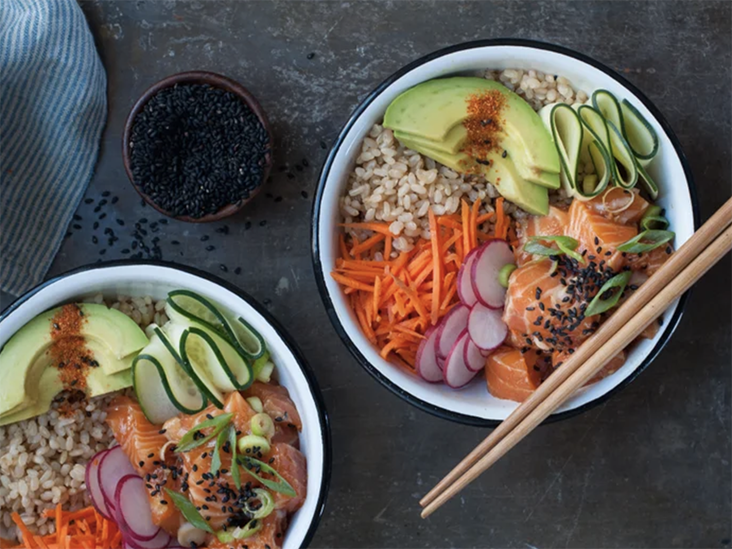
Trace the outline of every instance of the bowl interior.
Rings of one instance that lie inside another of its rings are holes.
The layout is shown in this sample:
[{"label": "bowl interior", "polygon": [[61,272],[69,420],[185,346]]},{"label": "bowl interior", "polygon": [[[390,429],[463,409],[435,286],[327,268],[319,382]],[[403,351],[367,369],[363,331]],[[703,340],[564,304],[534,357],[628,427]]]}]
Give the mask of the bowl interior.
[{"label": "bowl interior", "polygon": [[192,290],[227,308],[231,312],[244,317],[264,337],[276,365],[280,383],[287,388],[302,417],[304,428],[300,435],[301,449],[306,457],[308,473],[307,497],[303,506],[294,516],[287,532],[284,545],[285,549],[297,549],[307,544],[321,514],[328,482],[328,434],[324,410],[320,407],[317,387],[313,387],[297,357],[278,331],[251,305],[239,295],[210,280],[173,268],[154,265],[128,265],[92,268],[47,283],[17,306],[12,306],[0,323],[0,348],[21,327],[38,314],[57,305],[100,293],[113,300],[118,294],[141,297],[149,295],[155,299],[164,299],[170,290],[182,288]]},{"label": "bowl interior", "polygon": [[[356,319],[338,285],[329,275],[338,255],[337,239],[340,217],[338,202],[360,149],[361,140],[375,123],[380,122],[387,107],[394,98],[407,89],[426,80],[456,74],[475,74],[486,69],[536,69],[568,78],[576,89],[590,93],[599,88],[607,89],[620,99],[625,98],[632,102],[653,125],[661,142],[660,152],[651,164],[650,172],[661,187],[660,205],[666,209],[666,214],[676,235],[675,246],[679,246],[693,234],[695,226],[694,209],[684,168],[672,142],[658,121],[639,98],[617,80],[594,66],[567,54],[533,47],[509,45],[470,46],[431,59],[388,81],[364,101],[346,126],[323,171],[318,203],[315,207],[317,225],[314,230],[317,270],[326,294],[326,304],[351,350],[362,357],[361,361],[394,390],[423,407],[440,414],[447,412],[481,420],[502,420],[516,408],[516,403],[495,398],[489,394],[482,376],[478,376],[467,388],[457,391],[443,385],[424,382],[383,360],[361,332]],[[678,300],[664,315],[664,326],[653,340],[643,340],[634,347],[623,367],[614,374],[580,391],[560,408],[557,413],[575,409],[599,398],[620,384],[641,366],[675,323],[669,322],[678,308]]]},{"label": "bowl interior", "polygon": [[[187,71],[166,77],[148,88],[138,100],[130,111],[126,119],[122,142],[122,154],[125,170],[133,187],[146,203],[162,214],[177,220],[194,223],[214,222],[230,216],[238,212],[259,193],[263,184],[267,180],[272,164],[272,157],[273,137],[270,123],[261,105],[249,90],[234,80],[220,74],[204,71]],[[131,168],[130,147],[132,132],[136,116],[142,111],[149,100],[160,91],[179,84],[184,85],[197,85],[206,84],[213,87],[222,89],[235,95],[253,111],[268,134],[269,142],[269,151],[266,155],[260,184],[252,191],[248,198],[236,203],[223,206],[219,211],[197,218],[186,216],[175,216],[160,207],[135,183]]]}]

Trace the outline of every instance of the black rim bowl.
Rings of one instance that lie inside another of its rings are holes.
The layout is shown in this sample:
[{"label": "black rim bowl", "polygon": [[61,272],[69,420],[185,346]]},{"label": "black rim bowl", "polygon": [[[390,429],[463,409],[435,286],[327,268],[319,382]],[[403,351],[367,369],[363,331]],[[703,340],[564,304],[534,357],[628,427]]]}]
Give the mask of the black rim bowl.
[{"label": "black rim bowl", "polygon": [[[657,120],[670,140],[683,167],[689,190],[695,231],[699,226],[699,213],[698,200],[690,166],[678,139],[663,115],[638,88],[612,69],[586,55],[564,47],[538,41],[522,39],[489,39],[463,43],[435,51],[407,65],[387,78],[362,101],[351,114],[332,147],[322,168],[312,210],[311,235],[311,250],[316,282],[330,320],[339,336],[348,349],[364,369],[391,392],[420,409],[439,417],[464,424],[485,427],[496,427],[501,421],[464,414],[431,404],[405,391],[378,371],[363,355],[347,334],[340,321],[328,293],[324,278],[328,274],[320,260],[320,245],[318,234],[321,212],[321,204],[326,182],[335,157],[347,134],[360,116],[376,97],[395,81],[416,68],[439,57],[461,51],[490,46],[517,46],[549,51],[565,55],[592,66],[610,76],[637,96]],[[551,415],[544,423],[567,419],[589,410],[605,401],[631,383],[657,357],[677,328],[689,296],[688,292],[682,296],[672,317],[664,320],[665,327],[660,339],[638,367],[623,381],[603,395],[574,409]]]},{"label": "black rim bowl", "polygon": [[297,345],[281,324],[251,296],[234,285],[216,276],[200,270],[172,262],[152,260],[119,260],[96,263],[71,270],[45,281],[21,296],[0,312],[0,323],[30,298],[40,291],[62,280],[79,273],[113,267],[128,266],[157,266],[170,268],[194,275],[219,285],[235,294],[245,301],[261,315],[274,329],[293,355],[305,377],[317,408],[319,419],[323,427],[322,432],[323,456],[322,477],[316,509],[311,522],[300,547],[307,548],[314,536],[325,509],[332,471],[332,447],[329,416],[315,374]]}]

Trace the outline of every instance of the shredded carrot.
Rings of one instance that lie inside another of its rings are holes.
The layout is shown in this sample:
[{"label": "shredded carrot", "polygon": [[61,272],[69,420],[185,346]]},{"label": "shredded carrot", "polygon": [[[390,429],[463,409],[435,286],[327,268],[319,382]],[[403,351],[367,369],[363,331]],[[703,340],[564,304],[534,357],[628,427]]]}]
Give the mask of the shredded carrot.
[{"label": "shredded carrot", "polygon": [[[442,263],[440,259],[440,230],[437,224],[435,216],[431,208],[429,211],[429,222],[431,238],[433,260],[434,264],[433,271],[433,279],[440,280],[442,276]],[[439,318],[440,290],[439,284],[432,292],[432,301],[431,320],[433,325],[436,325]]]},{"label": "shredded carrot", "polygon": [[385,239],[385,237],[383,234],[377,233],[351,249],[350,254],[353,256],[360,254],[369,250],[379,243]]},{"label": "shredded carrot", "polygon": [[477,217],[476,222],[477,225],[481,225],[492,218],[495,214],[494,212],[488,212],[488,213],[480,215]]},{"label": "shredded carrot", "polygon": [[59,504],[56,508],[44,511],[43,516],[54,520],[56,533],[45,536],[38,536],[32,534],[17,513],[10,515],[22,534],[22,545],[14,545],[1,544],[3,548],[14,549],[122,549],[122,535],[117,529],[115,524],[105,519],[91,507],[74,512],[64,512]]},{"label": "shredded carrot", "polygon": [[392,249],[393,238],[390,232],[386,237],[383,256],[385,260],[389,260],[391,256],[392,250]]},{"label": "shredded carrot", "polygon": [[470,216],[469,228],[470,232],[470,249],[477,247],[477,239],[476,235],[478,228],[478,213],[480,206],[481,202],[477,199],[473,204],[471,209]]},{"label": "shredded carrot", "polygon": [[331,273],[332,278],[342,285],[354,288],[354,289],[372,292],[374,291],[374,287],[363,283],[337,273]]},{"label": "shredded carrot", "polygon": [[384,224],[372,222],[370,223],[354,223],[342,224],[341,226],[348,228],[357,229],[370,230],[374,232],[382,234],[386,236],[392,235],[388,224]]},{"label": "shredded carrot", "polygon": [[[503,198],[495,200],[495,212],[479,214],[482,201],[476,201],[471,204],[462,199],[460,212],[438,216],[430,209],[428,213],[430,238],[416,238],[413,247],[408,251],[398,250],[398,255],[394,253],[394,237],[388,223],[372,222],[343,224],[346,230],[339,237],[339,256],[331,275],[342,288],[364,335],[378,349],[381,356],[413,374],[418,349],[428,327],[434,325],[460,301],[457,291],[457,274],[467,254],[483,242],[495,238],[513,239],[515,235],[511,220],[505,213]],[[488,233],[484,223],[494,219],[495,223]],[[106,540],[111,540],[114,534],[109,533]],[[358,230],[357,237],[351,230]],[[82,533],[75,529],[74,534]]]}]

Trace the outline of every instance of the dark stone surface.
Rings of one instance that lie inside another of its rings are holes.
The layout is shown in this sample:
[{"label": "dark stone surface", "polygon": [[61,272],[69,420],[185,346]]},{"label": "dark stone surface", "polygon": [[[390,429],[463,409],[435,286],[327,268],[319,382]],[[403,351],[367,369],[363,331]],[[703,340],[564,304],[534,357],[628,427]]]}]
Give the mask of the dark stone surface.
[{"label": "dark stone surface", "polygon": [[[358,366],[332,330],[318,296],[311,267],[309,233],[311,199],[325,151],[320,142],[331,144],[352,108],[384,78],[408,62],[438,48],[470,39],[508,36],[541,39],[575,48],[624,73],[658,105],[680,137],[696,177],[703,219],[730,195],[732,3],[722,2],[664,1],[618,2],[288,2],[84,0],[82,4],[97,38],[109,76],[110,110],[101,159],[86,196],[98,201],[105,190],[119,197],[96,232],[92,231],[94,205],[80,207],[82,229],[66,240],[52,268],[52,275],[96,260],[106,241],[101,231],[109,226],[121,237],[102,258],[120,258],[138,218],[159,219],[149,207],[143,208],[126,179],[120,156],[120,138],[126,113],[143,90],[167,74],[190,69],[208,69],[229,75],[250,88],[270,115],[277,138],[275,173],[266,190],[236,219],[204,227],[171,222],[158,232],[163,258],[202,268],[235,283],[267,305],[293,335],[316,371],[333,421],[334,467],[328,508],[312,547],[708,547],[730,547],[731,530],[730,397],[730,261],[716,267],[695,291],[677,333],[649,370],[609,402],[579,417],[539,429],[463,494],[426,522],[419,518],[417,500],[488,432],[455,425],[416,410],[385,391]],[[225,224],[230,228],[229,236],[214,232]]]}]

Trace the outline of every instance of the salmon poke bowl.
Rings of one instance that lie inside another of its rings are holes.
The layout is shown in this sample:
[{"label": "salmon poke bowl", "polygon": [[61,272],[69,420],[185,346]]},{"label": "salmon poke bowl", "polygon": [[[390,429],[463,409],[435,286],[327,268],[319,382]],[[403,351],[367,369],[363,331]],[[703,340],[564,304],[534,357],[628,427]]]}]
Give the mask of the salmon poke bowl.
[{"label": "salmon poke bowl", "polygon": [[[430,413],[465,423],[490,426],[505,418],[592,335],[695,231],[698,215],[691,173],[676,137],[657,109],[638,89],[612,70],[586,56],[561,47],[524,40],[488,40],[453,46],[414,62],[387,79],[359,105],[346,124],[323,167],[313,210],[312,239],[316,279],[333,325],[359,363],[392,392]],[[632,345],[618,353],[595,378],[563,405],[551,419],[573,415],[609,397],[632,380],[653,360],[675,329],[683,308],[683,296]]]},{"label": "salmon poke bowl", "polygon": [[292,549],[308,546],[323,511],[330,473],[330,436],[326,412],[313,374],[283,330],[252,299],[233,286],[195,270],[160,262],[114,262],[83,268],[50,280],[10,305],[0,317],[0,548],[70,548],[139,549],[205,548]]}]

